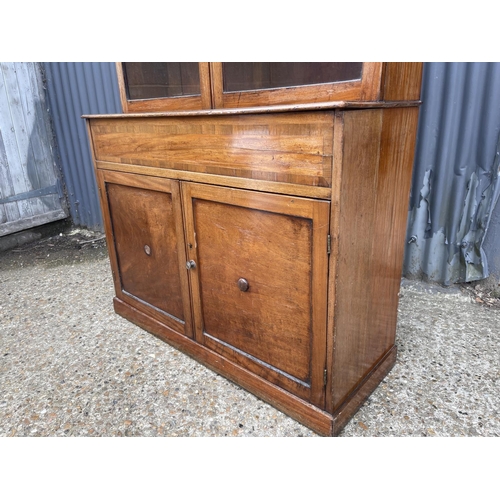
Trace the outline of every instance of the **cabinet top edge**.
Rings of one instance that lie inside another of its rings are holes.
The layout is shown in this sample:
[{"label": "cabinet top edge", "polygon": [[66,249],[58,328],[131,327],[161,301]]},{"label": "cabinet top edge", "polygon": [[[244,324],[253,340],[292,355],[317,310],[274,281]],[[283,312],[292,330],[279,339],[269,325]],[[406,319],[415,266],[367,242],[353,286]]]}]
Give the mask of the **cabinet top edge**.
[{"label": "cabinet top edge", "polygon": [[273,113],[303,111],[311,111],[337,109],[359,109],[382,108],[409,107],[421,106],[421,100],[414,100],[412,101],[373,101],[369,102],[353,101],[338,101],[319,103],[267,106],[243,108],[210,109],[147,113],[131,113],[109,114],[82,115],[82,118],[87,119],[114,118],[135,118],[168,117],[197,116],[215,116],[232,115]]}]

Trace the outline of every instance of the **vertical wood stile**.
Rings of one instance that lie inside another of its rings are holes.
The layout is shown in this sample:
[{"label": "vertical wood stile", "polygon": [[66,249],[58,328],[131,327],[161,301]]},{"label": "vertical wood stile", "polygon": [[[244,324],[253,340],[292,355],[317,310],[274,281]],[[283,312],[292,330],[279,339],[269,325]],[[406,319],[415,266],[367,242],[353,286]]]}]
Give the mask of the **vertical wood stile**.
[{"label": "vertical wood stile", "polygon": [[344,111],[336,111],[334,118],[333,155],[331,209],[330,224],[331,246],[331,252],[329,257],[328,300],[327,346],[327,362],[326,366],[328,373],[326,392],[326,410],[332,412],[333,410],[333,377],[335,372],[333,362],[335,343],[335,330],[336,308],[337,301],[336,292],[336,285],[338,269],[339,243],[340,233],[339,229],[340,223],[340,209],[343,160],[344,128]]}]

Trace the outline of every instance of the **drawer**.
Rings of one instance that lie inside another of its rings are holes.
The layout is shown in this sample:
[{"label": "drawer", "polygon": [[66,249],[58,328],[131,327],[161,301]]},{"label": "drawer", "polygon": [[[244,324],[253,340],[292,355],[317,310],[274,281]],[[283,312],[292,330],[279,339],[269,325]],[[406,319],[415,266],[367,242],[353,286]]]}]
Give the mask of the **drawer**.
[{"label": "drawer", "polygon": [[92,136],[95,158],[99,162],[107,162],[178,170],[267,181],[325,187],[331,187],[333,152],[333,111],[280,114],[263,114],[231,116],[153,117],[96,118],[89,121]]}]

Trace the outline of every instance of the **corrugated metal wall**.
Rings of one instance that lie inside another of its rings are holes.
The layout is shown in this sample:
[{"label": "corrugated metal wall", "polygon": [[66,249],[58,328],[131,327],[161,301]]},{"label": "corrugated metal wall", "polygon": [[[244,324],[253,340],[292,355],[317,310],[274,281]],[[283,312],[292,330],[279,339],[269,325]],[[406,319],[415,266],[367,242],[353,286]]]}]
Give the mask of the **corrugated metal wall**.
[{"label": "corrugated metal wall", "polygon": [[53,137],[43,84],[40,63],[2,62],[0,66],[0,236],[16,232],[68,217],[59,171],[56,165],[53,144]]},{"label": "corrugated metal wall", "polygon": [[102,229],[102,219],[85,123],[81,116],[87,114],[121,113],[121,109],[116,72],[114,63],[63,63],[51,62],[44,64],[49,100],[49,105],[54,124],[61,165],[67,190],[71,216],[74,224],[96,229]]},{"label": "corrugated metal wall", "polygon": [[[494,264],[493,270],[500,276],[500,204],[494,209],[500,188],[498,170],[500,155],[500,63],[425,63],[422,91],[423,104],[420,117],[412,190],[409,210],[407,248],[404,265],[404,274],[411,278],[423,278],[447,284],[486,277],[489,273],[488,262]],[[56,130],[64,176],[68,191],[71,213],[75,224],[95,228],[102,227],[101,217],[87,137],[81,114],[120,113],[121,109],[114,63],[45,63],[50,105]]]},{"label": "corrugated metal wall", "polygon": [[500,233],[493,229],[499,237],[496,242],[490,240],[488,247],[490,255],[486,255],[483,244],[490,220],[497,220],[491,216],[497,202],[500,188],[499,176],[500,154],[500,63],[426,63],[424,67],[421,108],[408,223],[408,241],[405,259],[404,272],[407,277],[422,278],[447,284],[480,279],[489,276],[488,259],[494,261],[500,245]]}]

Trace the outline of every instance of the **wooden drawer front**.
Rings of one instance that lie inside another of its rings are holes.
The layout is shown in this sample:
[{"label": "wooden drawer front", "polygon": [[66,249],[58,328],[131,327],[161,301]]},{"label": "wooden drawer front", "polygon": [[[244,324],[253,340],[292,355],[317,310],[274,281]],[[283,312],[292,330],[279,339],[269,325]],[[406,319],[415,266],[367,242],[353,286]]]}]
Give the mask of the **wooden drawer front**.
[{"label": "wooden drawer front", "polygon": [[198,340],[217,352],[297,395],[320,406],[323,400],[323,373],[325,361],[326,299],[327,269],[326,264],[329,203],[288,197],[213,187],[192,185],[183,187],[185,210],[192,226],[187,231],[187,238],[196,238],[196,268],[191,276],[195,302],[201,301],[201,309],[196,327]]},{"label": "wooden drawer front", "polygon": [[136,307],[147,312],[180,333],[191,335],[188,283],[185,256],[180,198],[178,182],[161,179],[155,179],[127,174],[105,173],[103,181],[106,195],[105,216],[112,232],[112,236],[108,235],[112,265],[114,269],[116,293],[118,297]]},{"label": "wooden drawer front", "polygon": [[267,114],[229,116],[134,118],[90,119],[95,156],[97,161],[131,164],[271,181],[326,187],[331,187],[333,135],[333,112],[310,112],[309,113]]}]

